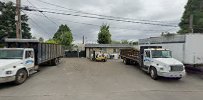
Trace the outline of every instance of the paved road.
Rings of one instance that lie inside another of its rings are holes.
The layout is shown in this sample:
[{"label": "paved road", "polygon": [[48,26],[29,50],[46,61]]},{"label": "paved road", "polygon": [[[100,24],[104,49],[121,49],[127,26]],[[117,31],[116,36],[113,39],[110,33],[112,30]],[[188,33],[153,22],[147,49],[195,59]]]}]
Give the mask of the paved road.
[{"label": "paved road", "polygon": [[96,62],[92,62],[86,59],[66,58],[62,62],[59,66],[47,67],[43,67],[41,71],[31,77],[23,84],[19,86],[14,86],[11,84],[0,84],[0,100],[203,100],[203,77],[198,75],[189,75],[181,80],[177,81],[168,79],[161,79],[157,81],[152,80],[148,75],[143,72],[139,70],[134,66],[129,65],[125,65],[120,61],[109,61],[105,63]]}]

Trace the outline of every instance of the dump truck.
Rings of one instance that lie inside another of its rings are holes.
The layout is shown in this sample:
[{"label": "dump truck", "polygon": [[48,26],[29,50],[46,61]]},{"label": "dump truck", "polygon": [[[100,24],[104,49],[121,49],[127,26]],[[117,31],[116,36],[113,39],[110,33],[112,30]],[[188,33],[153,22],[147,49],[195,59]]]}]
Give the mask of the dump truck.
[{"label": "dump truck", "polygon": [[121,49],[121,51],[120,55],[123,60],[124,63],[127,64],[137,64],[140,68],[142,70],[150,74],[151,78],[155,80],[159,78],[159,76],[164,77],[172,78],[176,79],[180,79],[186,75],[185,68],[185,66],[179,61],[173,58],[171,54],[173,53],[170,50],[161,48],[162,47],[156,46],[140,46],[140,47],[136,49],[137,48],[125,49]]},{"label": "dump truck", "polygon": [[20,84],[24,83],[29,76],[38,71],[39,71],[39,65],[45,64],[54,65],[58,65],[61,57],[65,56],[64,55],[63,49],[61,45],[55,44],[40,43],[38,40],[34,39],[5,39],[4,45],[5,43],[5,48],[0,48],[0,83],[13,82],[16,84]]}]

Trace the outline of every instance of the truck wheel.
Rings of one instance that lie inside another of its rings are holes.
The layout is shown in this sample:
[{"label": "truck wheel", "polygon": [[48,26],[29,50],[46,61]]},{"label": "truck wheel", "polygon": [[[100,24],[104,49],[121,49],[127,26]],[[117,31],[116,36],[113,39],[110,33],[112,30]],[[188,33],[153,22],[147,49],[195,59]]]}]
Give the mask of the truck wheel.
[{"label": "truck wheel", "polygon": [[126,60],[124,59],[123,58],[123,63],[126,64]]},{"label": "truck wheel", "polygon": [[28,77],[28,74],[26,70],[25,69],[21,69],[17,72],[16,77],[16,78],[14,82],[14,83],[18,85],[24,83]]},{"label": "truck wheel", "polygon": [[59,59],[57,58],[56,57],[53,61],[53,65],[55,65],[55,66],[59,64]]},{"label": "truck wheel", "polygon": [[180,80],[182,78],[180,77],[176,78],[173,79],[177,80]]},{"label": "truck wheel", "polygon": [[123,60],[124,64],[128,65],[127,60],[128,59],[125,59]]},{"label": "truck wheel", "polygon": [[126,59],[126,64],[129,65],[131,64],[131,60],[130,59]]},{"label": "truck wheel", "polygon": [[123,62],[127,65],[129,65],[129,60],[128,59],[124,59]]},{"label": "truck wheel", "polygon": [[153,67],[151,68],[150,69],[150,75],[152,79],[157,80],[158,79],[157,70]]}]

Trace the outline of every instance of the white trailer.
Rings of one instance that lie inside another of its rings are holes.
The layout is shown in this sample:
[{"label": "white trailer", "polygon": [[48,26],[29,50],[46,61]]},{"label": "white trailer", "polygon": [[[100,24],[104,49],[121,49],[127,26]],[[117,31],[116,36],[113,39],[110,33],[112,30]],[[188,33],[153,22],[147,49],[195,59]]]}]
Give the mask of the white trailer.
[{"label": "white trailer", "polygon": [[203,43],[203,34],[188,34],[186,35],[176,35],[166,36],[156,37],[152,37],[145,39],[140,39],[139,41],[139,45],[142,46],[162,46],[162,48],[169,49],[172,51],[172,54],[174,58],[180,61],[186,65],[191,67],[196,66],[203,65],[203,46],[200,44]]}]

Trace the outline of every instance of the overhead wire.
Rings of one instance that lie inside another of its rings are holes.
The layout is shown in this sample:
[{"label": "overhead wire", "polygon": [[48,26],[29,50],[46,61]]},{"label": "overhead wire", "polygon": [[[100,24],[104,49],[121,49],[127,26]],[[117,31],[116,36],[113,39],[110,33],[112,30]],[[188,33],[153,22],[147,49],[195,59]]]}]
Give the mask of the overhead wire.
[{"label": "overhead wire", "polygon": [[[80,22],[74,21],[63,19],[56,18],[50,17],[48,17],[53,19],[65,21],[78,24],[82,24],[92,26],[98,26],[96,27],[100,26],[99,27],[102,25],[88,23]],[[116,27],[112,27],[111,25],[111,28],[117,29],[130,30],[144,31],[166,31],[164,30],[143,30],[130,28],[126,28]],[[41,16],[42,15],[33,14],[32,12],[32,14],[37,16]]]},{"label": "overhead wire", "polygon": [[68,13],[58,12],[57,12],[45,10],[40,10],[27,8],[22,10],[33,11],[35,11],[48,13],[57,14],[70,16],[81,17],[95,19],[108,20],[120,22],[134,23],[139,24],[154,25],[158,26],[173,27],[177,27],[179,26],[164,24],[153,23],[147,22],[141,22],[137,21],[125,20],[121,19],[109,18],[100,17],[92,16],[77,14]]},{"label": "overhead wire", "polygon": [[[40,29],[43,31],[45,31],[43,32],[47,34],[47,36],[51,36],[50,35],[44,28],[40,27],[41,26],[30,17],[28,17],[30,20],[31,21]],[[25,15],[26,13],[25,12],[21,10]]]},{"label": "overhead wire", "polygon": [[40,0],[36,0],[38,1],[45,4],[53,6],[60,8],[66,9],[73,12],[78,13],[92,15],[94,15],[102,17],[107,17],[119,19],[135,20],[140,21],[144,21],[151,22],[164,23],[162,22],[167,23],[166,21],[160,21],[154,20],[150,20],[136,19],[133,18],[119,17],[107,15],[104,15],[92,13],[82,11],[78,10],[72,9],[58,5],[51,3]]},{"label": "overhead wire", "polygon": [[[42,12],[40,12],[44,17],[57,26],[59,25],[57,23],[53,21],[47,16]],[[31,4],[34,8],[39,9],[37,7],[28,0],[26,1]]]}]

